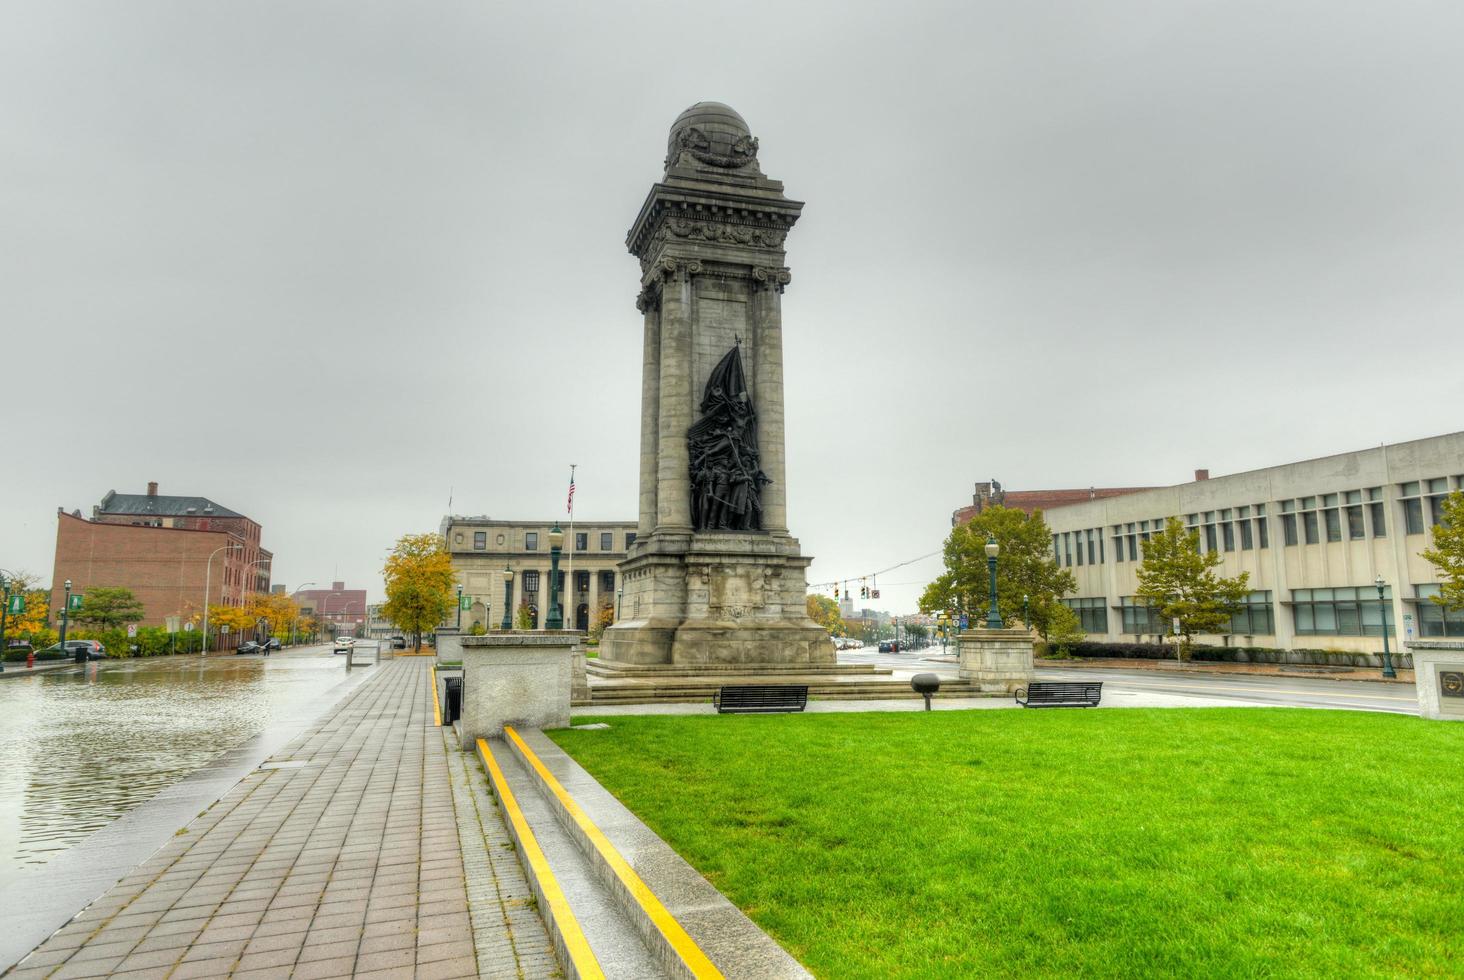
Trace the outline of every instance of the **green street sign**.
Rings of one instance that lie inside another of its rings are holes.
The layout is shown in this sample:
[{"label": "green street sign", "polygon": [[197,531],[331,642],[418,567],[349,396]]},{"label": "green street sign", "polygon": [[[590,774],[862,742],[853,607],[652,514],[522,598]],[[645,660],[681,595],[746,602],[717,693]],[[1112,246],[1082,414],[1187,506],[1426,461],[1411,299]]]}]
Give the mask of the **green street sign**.
[{"label": "green street sign", "polygon": [[460,609],[464,611],[470,611],[472,606],[473,601],[471,597],[466,595],[459,598]]},{"label": "green street sign", "polygon": [[16,594],[9,597],[7,610],[9,614],[16,615],[23,615],[25,611],[26,600],[24,595]]},{"label": "green street sign", "polygon": [[67,609],[71,611],[76,611],[82,608],[84,594],[73,594],[69,597]]}]

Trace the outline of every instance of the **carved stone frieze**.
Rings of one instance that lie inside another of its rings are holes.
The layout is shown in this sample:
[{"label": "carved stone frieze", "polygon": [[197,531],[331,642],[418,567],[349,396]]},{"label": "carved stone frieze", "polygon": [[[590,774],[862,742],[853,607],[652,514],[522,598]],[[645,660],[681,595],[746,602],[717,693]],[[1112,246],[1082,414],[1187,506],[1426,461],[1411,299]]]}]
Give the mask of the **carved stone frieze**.
[{"label": "carved stone frieze", "polygon": [[756,162],[759,140],[749,135],[741,135],[729,144],[719,140],[720,145],[727,147],[725,152],[718,152],[711,136],[696,127],[690,127],[677,133],[673,139],[672,146],[664,163],[665,168],[669,169],[678,163],[678,159],[683,153],[687,153],[700,163],[726,169],[742,169]]},{"label": "carved stone frieze", "polygon": [[753,226],[725,221],[679,216],[672,216],[667,219],[663,227],[669,235],[682,239],[742,245],[752,247],[781,248],[787,236],[786,229]]}]

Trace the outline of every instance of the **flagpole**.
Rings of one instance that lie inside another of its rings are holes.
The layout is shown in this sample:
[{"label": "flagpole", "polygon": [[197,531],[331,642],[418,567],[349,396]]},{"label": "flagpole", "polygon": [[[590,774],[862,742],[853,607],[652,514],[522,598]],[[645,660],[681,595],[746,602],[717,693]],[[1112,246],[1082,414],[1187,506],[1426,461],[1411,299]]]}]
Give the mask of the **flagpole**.
[{"label": "flagpole", "polygon": [[573,562],[575,538],[574,533],[573,498],[575,483],[575,470],[578,464],[571,464],[571,472],[570,491],[567,505],[569,513],[569,542],[567,570],[568,576],[568,591],[571,617],[570,622],[574,624],[573,628],[577,629],[577,612],[575,586],[573,574]]}]

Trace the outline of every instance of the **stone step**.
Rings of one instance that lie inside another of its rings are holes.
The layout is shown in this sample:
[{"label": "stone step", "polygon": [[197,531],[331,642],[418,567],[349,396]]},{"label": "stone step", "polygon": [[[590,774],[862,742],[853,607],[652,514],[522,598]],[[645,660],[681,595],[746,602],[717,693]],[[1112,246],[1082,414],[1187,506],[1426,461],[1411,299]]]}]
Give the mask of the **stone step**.
[{"label": "stone step", "polygon": [[[537,899],[538,909],[554,942],[567,977],[669,977],[643,941],[636,926],[624,912],[555,815],[539,789],[539,780],[522,765],[520,756],[496,738],[486,747],[513,799],[509,806],[481,742],[477,751],[514,841],[517,855]],[[515,808],[523,821],[523,827],[515,818]]]},{"label": "stone step", "polygon": [[[711,665],[696,668],[695,673],[700,676],[744,675],[753,672],[759,675],[788,675],[811,676],[832,675],[847,676],[891,675],[893,670],[873,664],[841,664],[819,666],[803,665],[758,665],[754,667],[745,664]],[[591,658],[586,660],[586,671],[592,675],[608,677],[654,677],[660,675],[685,676],[690,672],[684,664],[622,664]]]},{"label": "stone step", "polygon": [[[721,976],[733,980],[812,980],[806,970],[561,749],[537,730],[509,731],[500,746],[517,756],[524,773],[537,780],[540,797],[584,856],[657,961],[664,975],[689,978]],[[639,977],[638,973],[606,971],[609,977]]]},{"label": "stone step", "polygon": [[[667,703],[705,703],[710,701],[719,685],[685,684],[620,684],[592,684],[589,705],[604,704]],[[894,700],[920,697],[905,681],[809,685],[809,698],[825,700]],[[944,681],[935,698],[966,698],[987,696],[969,681]]]}]

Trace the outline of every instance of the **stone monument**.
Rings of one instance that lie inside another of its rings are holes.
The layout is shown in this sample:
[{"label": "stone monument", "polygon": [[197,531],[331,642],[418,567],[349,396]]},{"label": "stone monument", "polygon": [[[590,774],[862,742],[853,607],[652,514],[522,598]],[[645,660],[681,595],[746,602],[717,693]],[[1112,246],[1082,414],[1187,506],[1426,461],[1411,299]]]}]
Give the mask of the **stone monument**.
[{"label": "stone monument", "polygon": [[624,582],[619,622],[605,631],[600,650],[601,665],[666,665],[694,672],[697,668],[832,666],[836,655],[827,633],[806,615],[806,558],[788,530],[786,508],[781,297],[790,280],[783,245],[803,205],[784,196],[782,184],[763,175],[758,163],[758,142],[740,115],[726,105],[704,101],[683,112],[671,127],[663,179],[652,187],[626,239],[641,267],[638,308],[644,317],[640,492],[637,538],[621,568]]}]

